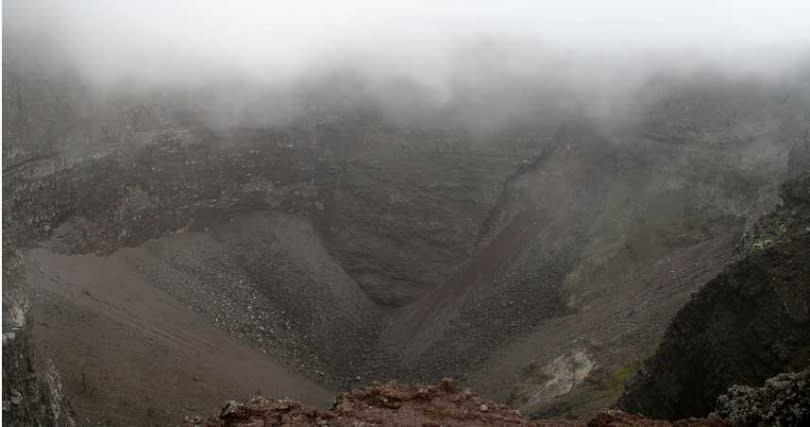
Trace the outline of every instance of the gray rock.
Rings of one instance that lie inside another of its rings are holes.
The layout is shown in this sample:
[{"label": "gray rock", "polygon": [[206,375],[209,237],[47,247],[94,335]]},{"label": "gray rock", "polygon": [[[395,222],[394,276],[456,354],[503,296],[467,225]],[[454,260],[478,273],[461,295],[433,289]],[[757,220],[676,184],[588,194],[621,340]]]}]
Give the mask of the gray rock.
[{"label": "gray rock", "polygon": [[766,381],[763,387],[758,388],[740,385],[731,386],[727,393],[718,398],[717,409],[713,414],[728,419],[734,426],[797,426],[810,424],[810,369],[806,369],[800,372],[780,374]]}]

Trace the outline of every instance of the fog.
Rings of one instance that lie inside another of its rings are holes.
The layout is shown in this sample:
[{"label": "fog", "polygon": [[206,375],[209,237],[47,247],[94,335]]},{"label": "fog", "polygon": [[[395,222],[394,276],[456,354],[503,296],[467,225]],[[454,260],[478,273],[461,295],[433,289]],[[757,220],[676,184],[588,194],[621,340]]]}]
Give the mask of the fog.
[{"label": "fog", "polygon": [[76,74],[83,83],[98,91],[214,90],[210,103],[228,105],[230,117],[252,114],[265,121],[288,119],[304,109],[333,108],[337,105],[363,103],[402,123],[429,120],[436,112],[463,108],[463,121],[487,127],[518,116],[535,114],[548,105],[608,120],[626,114],[637,89],[657,73],[681,74],[710,71],[743,78],[780,82],[805,65],[810,41],[806,18],[810,13],[810,4],[802,1],[680,1],[676,2],[618,1],[482,1],[336,2],[108,1],[24,1],[3,2],[4,66],[34,63],[38,66]]}]

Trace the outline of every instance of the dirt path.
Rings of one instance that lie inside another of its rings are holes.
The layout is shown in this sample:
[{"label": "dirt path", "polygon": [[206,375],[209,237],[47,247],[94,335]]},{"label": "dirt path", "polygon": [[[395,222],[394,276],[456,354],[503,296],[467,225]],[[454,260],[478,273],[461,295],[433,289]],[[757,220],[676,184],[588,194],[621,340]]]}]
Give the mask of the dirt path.
[{"label": "dirt path", "polygon": [[328,406],[334,394],[306,379],[291,373],[280,364],[229,335],[166,293],[139,278],[133,267],[115,258],[101,258],[94,255],[70,256],[56,255],[42,248],[27,253],[28,276],[34,296],[33,320],[36,345],[55,359],[81,424],[134,425],[164,425],[177,422],[179,414],[213,410],[228,398],[245,397],[258,391],[271,396],[289,396],[319,407]]}]

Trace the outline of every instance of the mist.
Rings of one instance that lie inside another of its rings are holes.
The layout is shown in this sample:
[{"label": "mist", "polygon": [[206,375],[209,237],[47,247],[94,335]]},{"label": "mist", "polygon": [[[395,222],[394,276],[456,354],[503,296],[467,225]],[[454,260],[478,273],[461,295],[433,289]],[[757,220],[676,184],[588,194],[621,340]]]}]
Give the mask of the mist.
[{"label": "mist", "polygon": [[[2,228],[3,360],[3,418],[10,425],[75,425],[122,425],[239,425],[242,416],[304,424],[546,424],[611,421],[617,406],[672,420],[720,413],[710,405],[740,402],[730,413],[771,419],[775,408],[796,420],[802,397],[783,378],[807,379],[810,360],[810,55],[810,0],[492,0],[444,1],[5,0],[3,4],[2,89]],[[706,423],[737,423],[712,416]]]},{"label": "mist", "polygon": [[810,35],[804,19],[810,12],[807,2],[685,1],[656,6],[644,1],[504,2],[409,2],[401,4],[370,2],[238,2],[232,4],[210,1],[92,1],[36,1],[4,2],[4,65],[23,67],[32,65],[55,75],[73,74],[93,93],[206,92],[207,119],[223,122],[234,120],[268,123],[288,121],[300,114],[362,106],[398,124],[428,126],[437,120],[469,127],[495,128],[557,115],[579,114],[606,122],[634,116],[639,89],[657,74],[687,76],[698,73],[719,73],[728,77],[773,83],[791,79],[807,64]]}]

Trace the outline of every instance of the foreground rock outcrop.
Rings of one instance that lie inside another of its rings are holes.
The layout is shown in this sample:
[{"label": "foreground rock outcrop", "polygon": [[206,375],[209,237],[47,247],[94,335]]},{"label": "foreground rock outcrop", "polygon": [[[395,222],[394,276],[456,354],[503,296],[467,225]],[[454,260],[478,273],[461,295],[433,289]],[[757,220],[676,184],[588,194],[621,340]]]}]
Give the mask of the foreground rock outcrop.
[{"label": "foreground rock outcrop", "polygon": [[717,409],[713,414],[727,419],[734,425],[802,426],[810,424],[810,368],[800,372],[780,374],[766,381],[765,386],[757,388],[737,385],[730,388],[728,392],[719,398]]},{"label": "foreground rock outcrop", "polygon": [[810,174],[805,174],[785,183],[781,192],[783,204],[772,213],[762,218],[742,240],[732,263],[718,276],[706,284],[676,316],[655,356],[646,362],[640,373],[629,381],[620,402],[621,409],[667,419],[706,415],[711,411],[718,397],[734,384],[761,385],[767,379],[781,372],[800,370],[810,365]]},{"label": "foreground rock outcrop", "polygon": [[[331,411],[321,411],[303,406],[298,402],[286,399],[277,400],[258,396],[245,403],[230,401],[223,407],[218,417],[214,418],[192,416],[184,418],[184,425],[189,427],[252,426],[273,426],[277,425],[294,426],[380,426],[387,425],[410,426],[524,426],[569,427],[586,425],[581,423],[565,420],[543,420],[526,418],[519,411],[483,398],[468,390],[460,389],[451,379],[443,379],[439,384],[426,386],[395,384],[376,384],[339,395]],[[649,419],[615,410],[603,410],[587,425],[594,427],[621,426],[728,426],[724,420],[718,417],[682,420],[672,423],[665,421]]]}]

